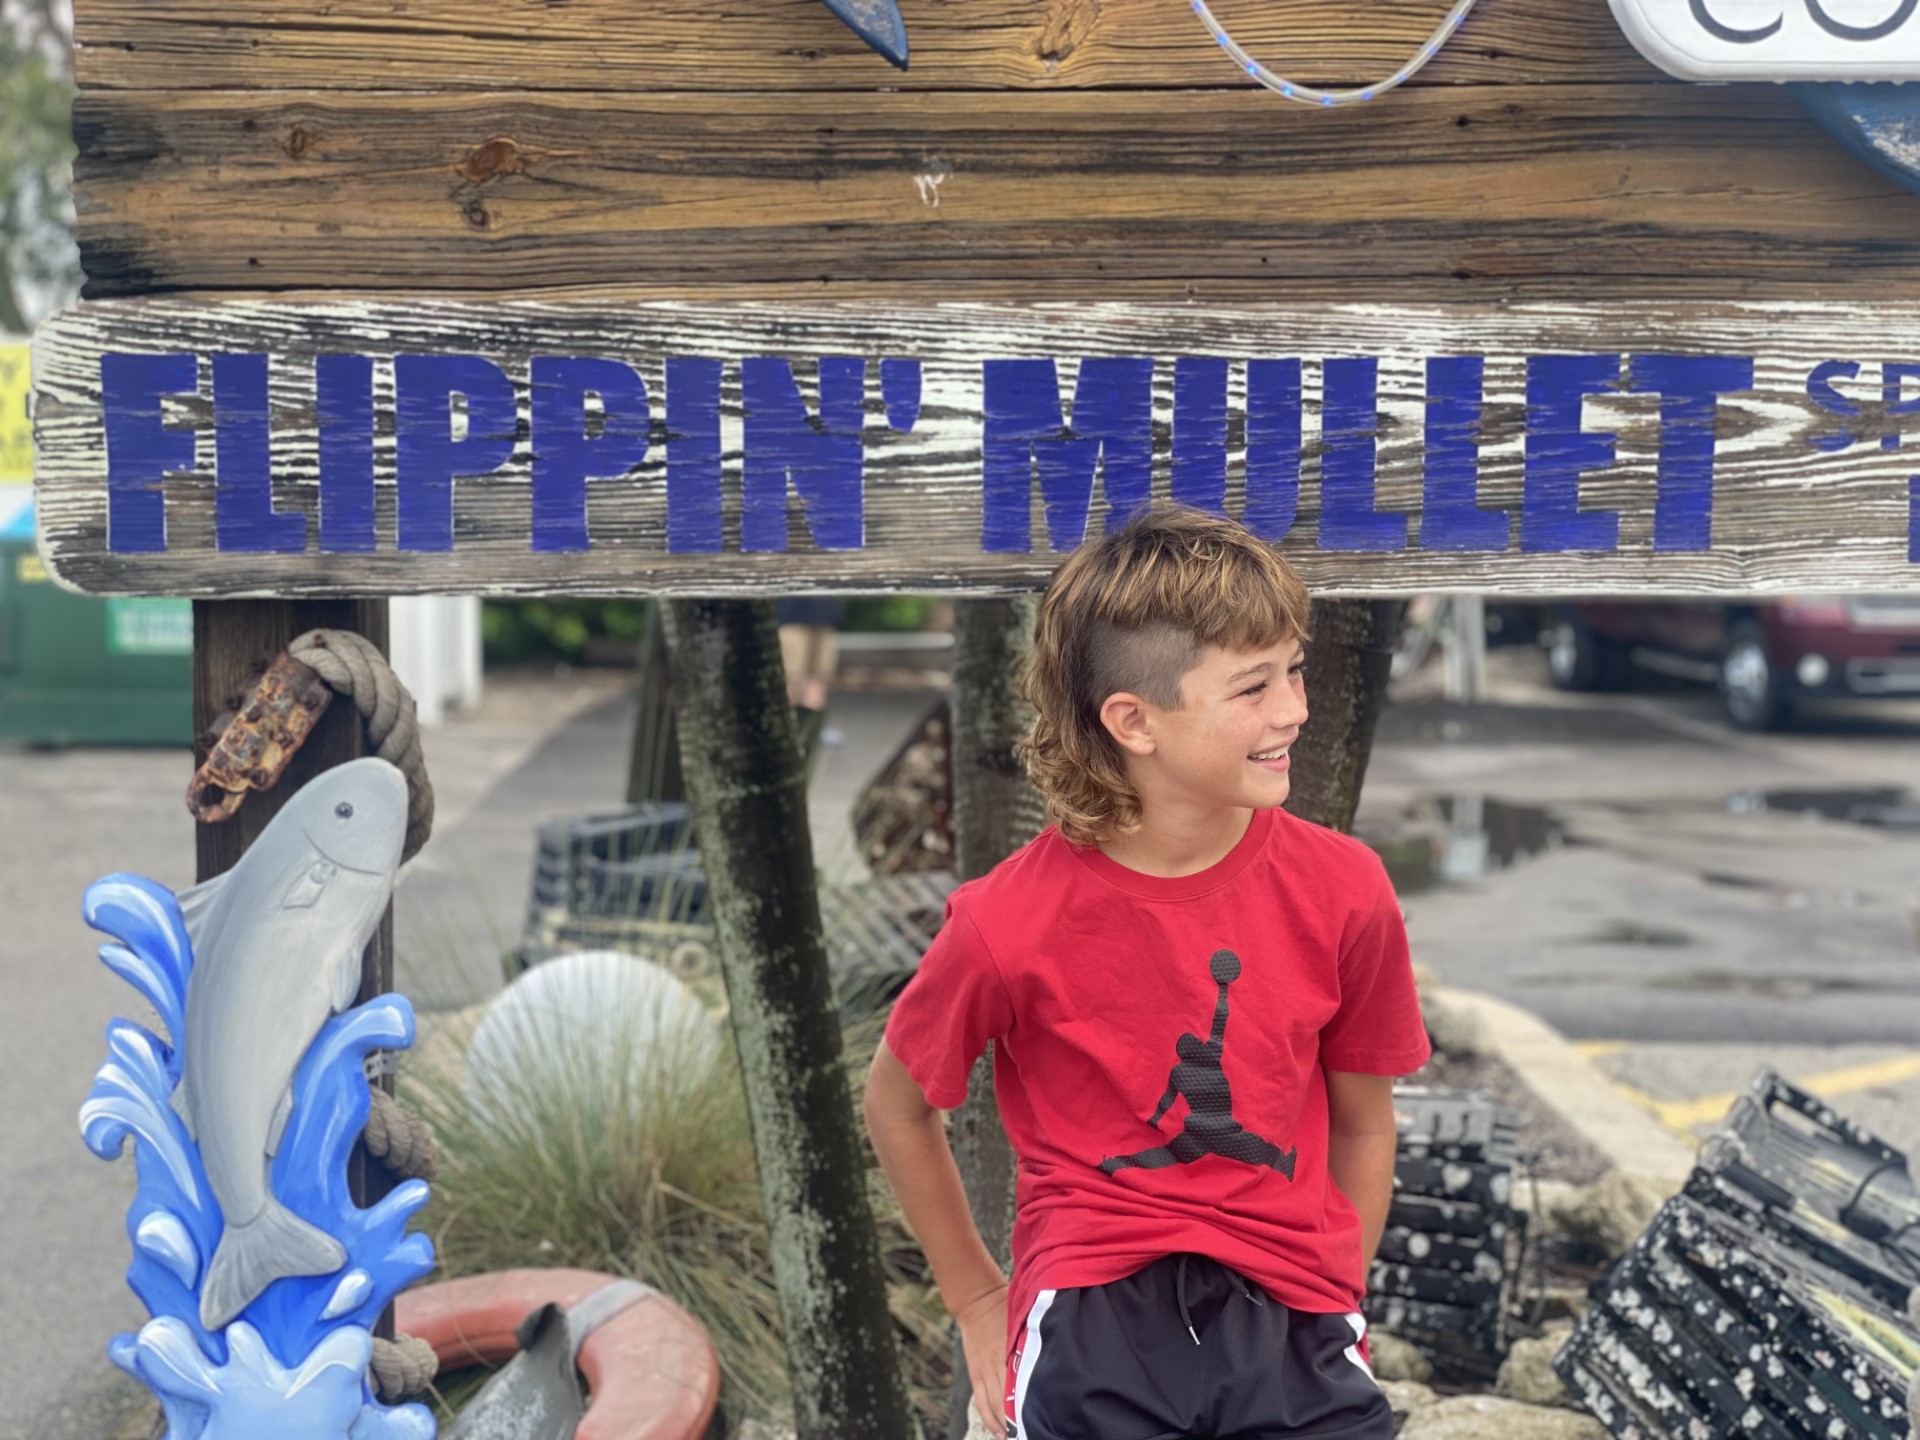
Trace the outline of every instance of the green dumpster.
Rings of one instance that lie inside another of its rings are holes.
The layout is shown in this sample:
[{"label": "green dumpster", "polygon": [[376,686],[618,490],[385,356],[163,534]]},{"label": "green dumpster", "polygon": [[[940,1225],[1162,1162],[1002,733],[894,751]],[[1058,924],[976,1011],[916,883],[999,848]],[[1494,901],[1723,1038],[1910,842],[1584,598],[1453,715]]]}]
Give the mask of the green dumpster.
[{"label": "green dumpster", "polygon": [[179,599],[107,599],[72,595],[53,584],[35,550],[32,505],[9,504],[5,490],[0,490],[0,736],[36,746],[95,745],[187,745],[192,739],[191,652],[191,602]]}]

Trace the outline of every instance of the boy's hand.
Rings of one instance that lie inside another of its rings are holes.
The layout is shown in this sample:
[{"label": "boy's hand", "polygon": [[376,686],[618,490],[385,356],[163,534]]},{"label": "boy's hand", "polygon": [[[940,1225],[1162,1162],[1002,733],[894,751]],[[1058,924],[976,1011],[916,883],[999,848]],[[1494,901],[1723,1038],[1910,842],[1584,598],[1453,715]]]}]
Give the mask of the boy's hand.
[{"label": "boy's hand", "polygon": [[975,1406],[990,1434],[998,1437],[1006,1432],[1005,1401],[1008,1287],[1003,1284],[979,1296],[956,1315],[971,1380]]}]

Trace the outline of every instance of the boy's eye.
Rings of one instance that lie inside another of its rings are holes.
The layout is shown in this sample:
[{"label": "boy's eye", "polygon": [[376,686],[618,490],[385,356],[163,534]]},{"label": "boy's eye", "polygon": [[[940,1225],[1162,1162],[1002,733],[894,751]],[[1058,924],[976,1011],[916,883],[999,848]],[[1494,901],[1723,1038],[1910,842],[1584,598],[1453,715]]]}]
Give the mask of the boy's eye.
[{"label": "boy's eye", "polygon": [[1262,681],[1242,692],[1242,696],[1252,695],[1256,695],[1264,691],[1267,687],[1268,682]]},{"label": "boy's eye", "polygon": [[1305,661],[1299,661],[1291,666],[1289,672],[1292,675],[1303,675],[1307,669]]}]

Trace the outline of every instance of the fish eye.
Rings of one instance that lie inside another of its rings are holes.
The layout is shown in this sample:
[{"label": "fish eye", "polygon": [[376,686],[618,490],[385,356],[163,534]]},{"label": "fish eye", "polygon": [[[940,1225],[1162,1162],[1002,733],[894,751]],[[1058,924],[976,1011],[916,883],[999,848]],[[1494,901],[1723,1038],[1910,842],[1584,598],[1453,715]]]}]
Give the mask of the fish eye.
[{"label": "fish eye", "polygon": [[352,818],[354,812],[353,807],[350,803],[343,801],[335,806],[335,815],[344,820]]}]

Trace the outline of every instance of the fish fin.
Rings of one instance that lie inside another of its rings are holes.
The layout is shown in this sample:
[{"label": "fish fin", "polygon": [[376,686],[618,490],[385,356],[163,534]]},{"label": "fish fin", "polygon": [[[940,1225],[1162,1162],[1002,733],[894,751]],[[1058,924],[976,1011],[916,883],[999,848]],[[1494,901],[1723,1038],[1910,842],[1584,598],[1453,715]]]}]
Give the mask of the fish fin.
[{"label": "fish fin", "polygon": [[261,1213],[245,1226],[226,1226],[208,1269],[201,1296],[200,1315],[202,1326],[211,1333],[222,1330],[277,1279],[296,1276],[333,1274],[347,1262],[347,1252],[340,1242],[269,1197]]},{"label": "fish fin", "polygon": [[176,893],[175,898],[180,908],[183,920],[197,957],[199,952],[208,915],[226,880],[225,874]]},{"label": "fish fin", "polygon": [[361,955],[357,950],[340,958],[332,978],[331,1006],[334,1013],[345,1013],[353,1004],[359,992],[362,975]]},{"label": "fish fin", "polygon": [[293,1098],[291,1086],[282,1093],[271,1120],[265,1150],[267,1156],[271,1157],[277,1154],[291,1111]]},{"label": "fish fin", "polygon": [[295,878],[281,902],[281,909],[311,909],[322,896],[326,885],[338,871],[335,866],[323,861],[316,863],[303,871]]},{"label": "fish fin", "polygon": [[197,1142],[191,1106],[188,1075],[183,1073],[170,1098],[170,1103],[186,1129],[189,1139]]}]

